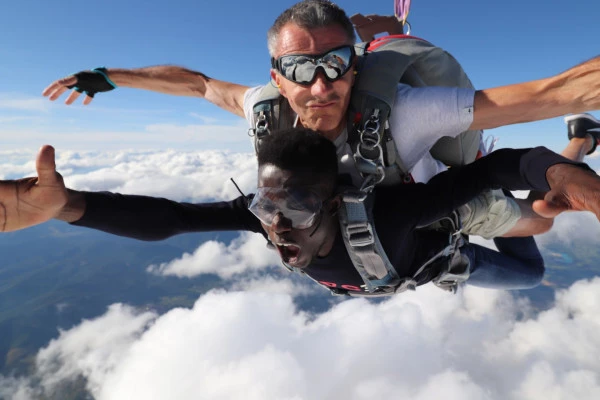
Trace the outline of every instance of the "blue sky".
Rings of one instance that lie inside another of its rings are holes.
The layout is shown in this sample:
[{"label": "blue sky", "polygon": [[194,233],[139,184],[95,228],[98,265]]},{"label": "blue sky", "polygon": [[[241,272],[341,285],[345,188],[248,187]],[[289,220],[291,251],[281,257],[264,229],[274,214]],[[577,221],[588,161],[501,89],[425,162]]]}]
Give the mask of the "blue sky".
[{"label": "blue sky", "polygon": [[[268,81],[269,63],[265,40],[266,31],[277,15],[295,1],[256,0],[252,2],[162,1],[107,1],[83,7],[80,2],[61,0],[46,2],[26,1],[3,3],[0,22],[0,150],[36,147],[44,143],[81,149],[159,147],[189,148],[184,139],[173,143],[169,142],[168,129],[188,130],[191,138],[200,126],[234,127],[230,131],[244,140],[229,143],[218,140],[195,141],[192,146],[252,151],[249,142],[245,138],[245,123],[203,100],[173,97],[128,89],[124,89],[98,96],[90,106],[63,106],[64,96],[55,105],[43,99],[40,93],[51,81],[73,72],[98,66],[131,68],[159,64],[182,65],[220,79],[251,85]],[[600,3],[591,1],[571,7],[569,3],[553,0],[531,0],[495,2],[468,0],[413,0],[409,17],[413,28],[412,33],[448,50],[462,63],[477,88],[482,88],[546,77],[599,54],[600,25],[597,21]],[[561,118],[543,122],[498,129],[489,132],[501,138],[499,146],[529,146],[542,143],[558,151],[565,143],[565,131]],[[350,14],[392,14],[393,0],[361,1],[350,0],[338,2]]]}]

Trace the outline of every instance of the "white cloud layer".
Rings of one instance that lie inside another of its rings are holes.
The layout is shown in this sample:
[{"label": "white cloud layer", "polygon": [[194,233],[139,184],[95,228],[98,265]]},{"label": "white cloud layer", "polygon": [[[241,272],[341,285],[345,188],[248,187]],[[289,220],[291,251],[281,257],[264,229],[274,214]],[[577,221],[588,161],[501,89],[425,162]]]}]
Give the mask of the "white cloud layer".
[{"label": "white cloud layer", "polygon": [[[63,176],[67,186],[74,189],[96,191],[105,190],[129,194],[137,194],[164,197],[179,201],[228,200],[237,197],[239,193],[229,178],[233,178],[245,193],[255,190],[257,173],[256,158],[252,153],[236,153],[215,150],[197,151],[164,150],[154,151],[61,151],[57,148],[56,161],[57,169]],[[35,152],[31,150],[15,150],[13,151],[0,151],[0,179],[13,179],[35,175]]]},{"label": "white cloud layer", "polygon": [[[600,335],[600,277],[590,281],[580,281],[567,290],[558,292],[555,307],[536,316],[519,319],[523,312],[527,315],[527,303],[505,292],[468,287],[455,296],[430,286],[377,303],[355,298],[338,304],[315,317],[298,311],[290,295],[282,293],[212,291],[199,298],[192,309],[174,309],[159,317],[151,313],[137,313],[127,306],[114,305],[102,316],[63,332],[37,355],[37,376],[47,395],[58,382],[81,375],[87,378],[88,388],[95,398],[115,400],[136,398],[153,399],[329,399],[333,398],[362,399],[384,398],[439,399],[600,399]],[[5,391],[34,392],[27,381],[4,378]]]},{"label": "white cloud layer", "polygon": [[[249,191],[256,187],[256,159],[249,153],[231,153],[219,151],[184,152],[172,150],[163,151],[101,153],[96,156],[78,153],[69,154],[67,161],[61,157],[58,167],[65,177],[65,181],[68,186],[81,190],[107,190],[127,194],[142,194],[168,198],[176,200],[197,201],[212,199],[231,199],[240,195],[229,178],[233,177],[243,190]],[[76,154],[78,159],[73,159]]]},{"label": "white cloud layer", "polygon": [[267,248],[265,238],[259,234],[243,233],[239,238],[233,241],[228,245],[212,240],[203,243],[193,254],[185,253],[182,257],[172,261],[158,265],[152,265],[146,270],[151,273],[181,277],[191,277],[203,274],[215,274],[224,279],[230,278],[234,275],[258,270],[278,264],[280,259],[276,251]]},{"label": "white cloud layer", "polygon": [[545,246],[552,243],[559,242],[567,245],[571,245],[576,242],[580,244],[587,244],[591,246],[598,246],[598,238],[600,238],[600,224],[595,215],[590,212],[570,212],[559,215],[555,220],[552,229],[547,233],[537,237],[537,241],[540,246]]},{"label": "white cloud layer", "polygon": [[13,110],[33,112],[48,112],[51,106],[47,100],[41,97],[37,96],[36,97],[19,94],[0,93],[0,110],[6,109],[7,110]]},{"label": "white cloud layer", "polygon": [[[98,399],[198,399],[327,399],[334,398],[363,399],[404,397],[418,399],[600,399],[600,278],[576,283],[569,290],[559,292],[555,307],[534,316],[525,301],[512,298],[507,292],[469,288],[454,296],[430,286],[377,303],[356,299],[339,303],[320,315],[302,314],[294,304],[294,296],[309,294],[318,288],[311,282],[299,285],[288,279],[258,278],[256,272],[278,263],[276,253],[266,249],[262,236],[245,234],[229,245],[212,241],[169,263],[150,267],[152,272],[180,276],[214,273],[233,280],[234,292],[213,291],[199,298],[192,309],[174,309],[161,316],[116,303],[103,315],[63,332],[37,354],[37,373],[30,378],[0,377],[0,398],[27,399],[54,391],[63,382],[84,375],[90,392]],[[232,175],[246,193],[255,186],[256,160],[249,153],[160,151],[59,152],[57,164],[70,187],[87,190],[106,190],[160,196],[181,200],[229,199],[239,195],[228,179]],[[591,214],[573,213],[558,217],[552,232],[540,237],[540,243],[587,241],[596,246],[600,225]],[[17,177],[23,171],[33,171],[33,163],[24,152],[3,152],[3,173]],[[485,245],[492,243],[474,240]]]}]

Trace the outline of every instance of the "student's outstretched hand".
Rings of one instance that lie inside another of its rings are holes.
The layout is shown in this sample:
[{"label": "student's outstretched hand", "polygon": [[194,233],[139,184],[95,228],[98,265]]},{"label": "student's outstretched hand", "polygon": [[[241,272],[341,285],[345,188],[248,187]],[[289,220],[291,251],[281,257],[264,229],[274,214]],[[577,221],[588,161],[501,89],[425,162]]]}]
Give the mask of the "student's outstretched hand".
[{"label": "student's outstretched hand", "polygon": [[592,211],[600,221],[600,177],[596,174],[583,168],[568,164],[556,164],[549,168],[546,175],[551,190],[545,195],[543,200],[536,200],[533,204],[533,210],[540,215],[547,218],[552,218],[564,211]]},{"label": "student's outstretched hand", "polygon": [[56,172],[54,147],[46,145],[41,148],[36,159],[36,169],[39,176],[14,180],[0,181],[0,232],[5,232],[17,230],[39,224],[53,218],[58,215],[67,202],[68,194],[61,175]]}]

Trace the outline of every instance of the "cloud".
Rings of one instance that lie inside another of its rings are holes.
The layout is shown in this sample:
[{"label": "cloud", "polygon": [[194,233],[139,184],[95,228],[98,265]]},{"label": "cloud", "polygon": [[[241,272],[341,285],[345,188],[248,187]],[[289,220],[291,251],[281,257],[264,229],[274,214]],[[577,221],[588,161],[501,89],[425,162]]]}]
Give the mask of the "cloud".
[{"label": "cloud", "polygon": [[193,254],[185,253],[181,258],[158,265],[152,265],[148,267],[147,272],[163,275],[173,275],[179,277],[193,277],[202,274],[215,274],[224,279],[230,278],[234,275],[262,269],[279,264],[279,257],[276,251],[267,248],[265,238],[260,234],[244,233],[237,239],[227,246],[221,242],[213,241],[204,242]]},{"label": "cloud", "polygon": [[220,121],[216,118],[208,116],[205,116],[195,112],[191,112],[190,114],[189,112],[189,116],[198,119],[200,119],[203,123],[208,124],[214,124]]},{"label": "cloud", "polygon": [[[93,152],[61,151],[57,148],[56,159],[57,169],[63,176],[67,186],[76,190],[97,191],[107,190],[127,194],[136,194],[163,197],[179,201],[189,201],[228,200],[238,197],[239,193],[229,178],[233,178],[246,194],[255,191],[257,171],[256,159],[252,153],[232,153],[225,151],[181,151],[171,150],[149,151],[113,151]],[[16,150],[14,151],[0,151],[0,179],[14,179],[35,175],[35,152],[30,150]]]},{"label": "cloud", "polygon": [[[295,304],[295,296],[308,295],[321,289],[308,280],[300,285],[292,278],[260,277],[260,272],[278,263],[276,253],[266,249],[261,235],[244,234],[229,245],[211,241],[171,262],[150,267],[154,272],[184,277],[210,272],[232,280],[232,291],[213,291],[199,298],[192,309],[174,309],[161,316],[116,303],[103,315],[62,332],[38,353],[36,374],[29,378],[0,377],[0,397],[23,399],[41,397],[59,389],[62,382],[85,376],[88,389],[97,399],[162,398],[198,398],[198,392],[210,399],[328,399],[334,397],[365,399],[401,396],[423,400],[444,397],[465,399],[600,398],[600,340],[597,334],[600,324],[600,279],[579,282],[567,290],[558,292],[555,307],[536,315],[526,302],[505,292],[468,287],[455,296],[429,286],[376,303],[357,298],[342,302],[319,314],[300,312]],[[231,199],[239,194],[226,178],[233,176],[245,192],[251,191],[256,179],[256,165],[253,155],[221,151],[129,151],[59,152],[57,164],[71,187],[89,190],[109,190],[169,197],[178,200]],[[569,213],[558,218],[552,232],[543,237],[542,243],[588,240],[592,246],[598,235],[598,221],[588,213]],[[26,152],[2,152],[3,160],[23,162],[17,165],[4,164],[3,173],[15,174],[33,168],[32,160],[26,161]],[[491,246],[489,241],[474,239],[478,243]]]},{"label": "cloud", "polygon": [[12,116],[4,117],[0,116],[0,124],[4,124],[16,122],[21,122],[25,121],[26,122],[33,123],[37,121],[41,121],[41,118],[37,117],[25,116]]},{"label": "cloud", "polygon": [[23,400],[30,400],[34,398],[41,398],[41,389],[32,387],[30,380],[26,378],[6,377],[0,375],[0,399]]},{"label": "cloud", "polygon": [[[535,398],[596,399],[600,394],[600,360],[597,356],[600,346],[600,278],[578,282],[567,290],[558,292],[555,307],[538,315],[522,317],[526,301],[513,298],[508,292],[467,287],[454,296],[429,285],[378,303],[355,298],[336,304],[324,313],[313,315],[298,311],[291,295],[283,293],[213,291],[200,297],[191,309],[174,309],[161,316],[150,313],[138,313],[124,305],[112,305],[104,315],[63,332],[37,355],[37,377],[48,394],[60,381],[82,375],[87,379],[87,387],[96,399],[195,399],[199,397],[214,399],[320,399],[341,398],[362,399],[403,397],[424,400],[441,398],[518,400]],[[34,390],[23,381],[13,382],[12,389]]]},{"label": "cloud", "polygon": [[323,293],[324,289],[313,284],[307,281],[299,282],[299,279],[277,279],[271,276],[264,276],[260,278],[254,278],[244,277],[233,283],[231,289],[249,292],[278,293],[288,294],[294,297],[315,294],[319,292]]},{"label": "cloud", "polygon": [[[66,185],[72,189],[94,191],[105,190],[123,193],[156,196],[182,201],[230,200],[240,195],[229,178],[233,178],[245,193],[253,192],[256,187],[257,166],[255,156],[251,153],[233,153],[226,151],[184,151],[170,150],[148,151],[133,150],[123,151],[61,151],[57,149],[56,158],[57,170],[63,175]],[[14,179],[35,175],[35,152],[30,150],[15,150],[13,151],[0,151],[0,179]]]},{"label": "cloud", "polygon": [[28,150],[14,150],[12,151],[0,151],[0,179],[16,179],[35,175],[35,152]]},{"label": "cloud", "polygon": [[[159,136],[164,141],[165,138],[175,138],[175,140],[190,140],[199,141],[216,140],[226,142],[234,142],[239,141],[241,136],[244,140],[250,141],[248,137],[243,137],[242,134],[246,134],[248,130],[247,123],[245,122],[234,127],[225,125],[214,125],[190,124],[186,125],[174,124],[158,124],[146,125],[145,130],[150,134]],[[230,132],[235,128],[235,133]]]},{"label": "cloud", "polygon": [[595,215],[590,212],[569,212],[559,215],[555,220],[552,229],[547,233],[537,236],[536,239],[540,246],[547,246],[553,244],[560,243],[567,246],[572,246],[575,242],[579,245],[587,245],[597,247],[600,234],[600,225]]},{"label": "cloud", "polygon": [[49,102],[45,99],[40,97],[31,97],[18,94],[0,93],[0,109],[16,110],[23,111],[48,112],[51,106]]}]

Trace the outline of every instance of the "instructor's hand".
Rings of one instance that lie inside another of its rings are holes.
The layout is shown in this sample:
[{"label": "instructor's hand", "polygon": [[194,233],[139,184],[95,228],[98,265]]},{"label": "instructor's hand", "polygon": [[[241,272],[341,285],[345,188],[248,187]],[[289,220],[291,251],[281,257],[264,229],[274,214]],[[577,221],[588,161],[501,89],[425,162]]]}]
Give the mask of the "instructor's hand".
[{"label": "instructor's hand", "polygon": [[96,93],[110,91],[117,87],[115,83],[109,78],[106,68],[100,67],[92,70],[79,72],[53,82],[42,92],[43,96],[49,97],[49,100],[53,101],[59,98],[63,93],[69,89],[73,89],[65,101],[65,104],[70,105],[83,93],[86,93],[82,104],[86,105],[90,103]]},{"label": "instructor's hand", "polygon": [[0,181],[0,232],[14,231],[36,225],[53,218],[59,214],[67,202],[68,194],[61,175],[56,172],[54,147],[46,145],[41,148],[36,159],[36,169],[39,176],[15,180]]},{"label": "instructor's hand", "polygon": [[543,200],[536,200],[533,204],[533,210],[540,215],[547,218],[552,218],[564,211],[592,211],[600,221],[600,177],[593,172],[574,165],[564,163],[551,166],[547,171],[546,176],[551,190],[545,195]]},{"label": "instructor's hand", "polygon": [[[70,75],[70,76],[57,80],[51,83],[42,93],[43,96],[49,97],[49,100],[53,101],[57,99],[66,91],[71,87],[77,83],[77,79],[74,75]],[[65,104],[69,105],[73,103],[82,93],[76,90],[72,90],[68,97],[65,99]],[[87,105],[94,99],[86,94],[82,104]]]}]

